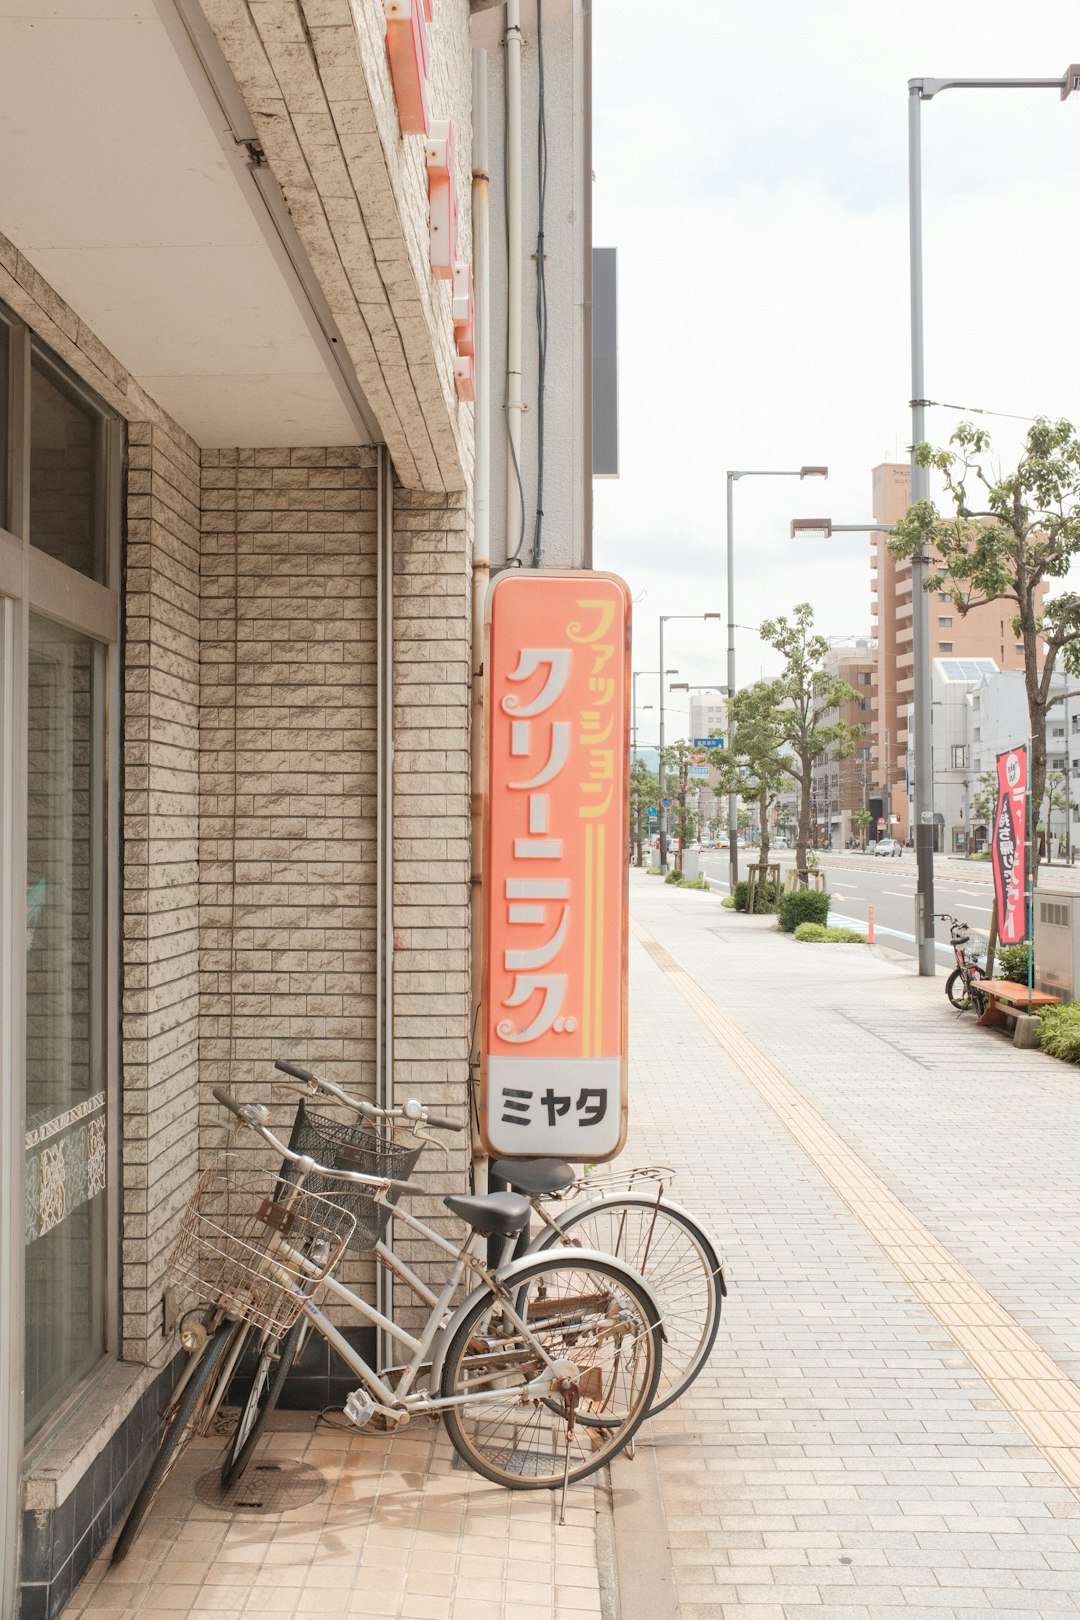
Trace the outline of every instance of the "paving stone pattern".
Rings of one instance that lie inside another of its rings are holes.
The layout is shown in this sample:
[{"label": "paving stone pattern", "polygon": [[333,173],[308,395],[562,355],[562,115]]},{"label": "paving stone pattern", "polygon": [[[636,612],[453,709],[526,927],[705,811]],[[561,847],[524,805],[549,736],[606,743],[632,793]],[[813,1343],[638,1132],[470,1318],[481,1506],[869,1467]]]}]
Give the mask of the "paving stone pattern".
[{"label": "paving stone pattern", "polygon": [[[975,1616],[1075,1612],[1080,1584],[1080,1504],[770,1107],[709,1034],[652,955],[633,943],[633,1132],[627,1157],[674,1163],[680,1200],[708,1218],[730,1263],[731,1292],[713,1362],[681,1404],[657,1420],[647,1441],[658,1469],[680,1620],[795,1620],[826,1615],[972,1620]],[[1078,1352],[1071,1305],[1079,1235],[1068,1150],[1074,1072],[954,1018],[943,998],[943,979],[920,983],[907,965],[879,960],[862,947],[813,949],[776,936],[767,921],[734,917],[710,895],[678,894],[634,873],[634,911],[651,934],[885,1184],[1045,1351]],[[615,1471],[616,1496],[633,1488],[632,1464]]]}]

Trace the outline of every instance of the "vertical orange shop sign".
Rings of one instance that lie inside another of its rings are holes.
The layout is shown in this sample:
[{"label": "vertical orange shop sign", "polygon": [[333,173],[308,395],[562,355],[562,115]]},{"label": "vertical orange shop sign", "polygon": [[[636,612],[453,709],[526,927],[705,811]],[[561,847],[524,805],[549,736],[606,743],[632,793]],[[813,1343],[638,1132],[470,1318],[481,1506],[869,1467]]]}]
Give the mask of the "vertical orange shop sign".
[{"label": "vertical orange shop sign", "polygon": [[489,595],[486,656],[485,955],[480,1121],[485,1148],[494,1156],[552,1154],[573,1160],[598,1161],[617,1154],[625,1135],[627,1052],[628,727],[630,600],[626,584],[612,575],[581,572],[519,572],[502,574]]}]

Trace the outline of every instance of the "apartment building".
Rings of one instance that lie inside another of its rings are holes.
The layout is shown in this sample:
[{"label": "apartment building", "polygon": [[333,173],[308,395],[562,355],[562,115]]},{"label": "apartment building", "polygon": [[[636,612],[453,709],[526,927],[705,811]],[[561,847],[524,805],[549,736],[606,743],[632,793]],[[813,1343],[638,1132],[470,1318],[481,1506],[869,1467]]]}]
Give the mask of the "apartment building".
[{"label": "apartment building", "polygon": [[872,752],[871,730],[876,650],[869,638],[854,638],[831,647],[824,663],[827,674],[846,683],[857,696],[827,712],[823,719],[826,726],[840,722],[864,729],[852,755],[842,759],[835,744],[814,764],[811,809],[814,843],[819,847],[841,848],[865,842],[857,817],[858,811],[869,808]]},{"label": "apartment building", "polygon": [[[908,716],[914,693],[911,564],[894,562],[888,554],[886,533],[877,531],[872,537],[871,593],[873,637],[877,645],[876,678],[872,692],[872,771],[874,780],[870,807],[881,833],[888,821],[892,835],[906,841],[910,831],[908,759]],[[992,659],[1000,670],[1023,670],[1023,646],[1013,635],[1011,605],[1005,600],[987,603],[960,614],[946,594],[934,594],[930,603],[930,658]],[[885,462],[872,470],[873,518],[889,528],[905,515],[910,505],[910,465]]]}]

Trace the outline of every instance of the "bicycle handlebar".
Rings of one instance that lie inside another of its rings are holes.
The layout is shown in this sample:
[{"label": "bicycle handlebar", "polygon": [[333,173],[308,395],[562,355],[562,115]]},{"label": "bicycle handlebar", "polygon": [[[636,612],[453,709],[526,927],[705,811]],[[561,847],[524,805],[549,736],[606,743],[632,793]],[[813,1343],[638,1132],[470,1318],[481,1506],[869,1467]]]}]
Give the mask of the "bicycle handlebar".
[{"label": "bicycle handlebar", "polygon": [[446,1131],[459,1132],[465,1129],[463,1125],[448,1118],[431,1112],[418,1099],[411,1099],[398,1108],[386,1109],[350,1095],[334,1083],[318,1076],[291,1060],[275,1060],[275,1068],[300,1082],[310,1089],[323,1091],[364,1117],[376,1120],[399,1118]]},{"label": "bicycle handlebar", "polygon": [[216,1100],[232,1112],[241,1123],[254,1129],[264,1141],[285,1159],[300,1166],[306,1175],[312,1173],[350,1182],[358,1186],[380,1191],[392,1189],[411,1190],[410,1184],[406,1181],[368,1175],[343,1168],[325,1166],[307,1155],[298,1154],[283,1143],[270,1129],[266,1122],[267,1110],[260,1104],[240,1104],[225,1088],[214,1086],[211,1091]]}]

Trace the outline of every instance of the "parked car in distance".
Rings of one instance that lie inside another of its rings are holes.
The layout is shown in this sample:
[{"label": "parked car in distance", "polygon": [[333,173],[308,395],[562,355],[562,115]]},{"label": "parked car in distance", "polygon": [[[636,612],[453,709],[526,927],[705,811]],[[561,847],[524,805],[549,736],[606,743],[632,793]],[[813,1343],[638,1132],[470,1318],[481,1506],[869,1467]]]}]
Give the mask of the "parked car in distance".
[{"label": "parked car in distance", "polygon": [[902,846],[898,841],[892,838],[883,838],[877,842],[874,852],[875,856],[891,856],[900,857],[902,850]]}]

